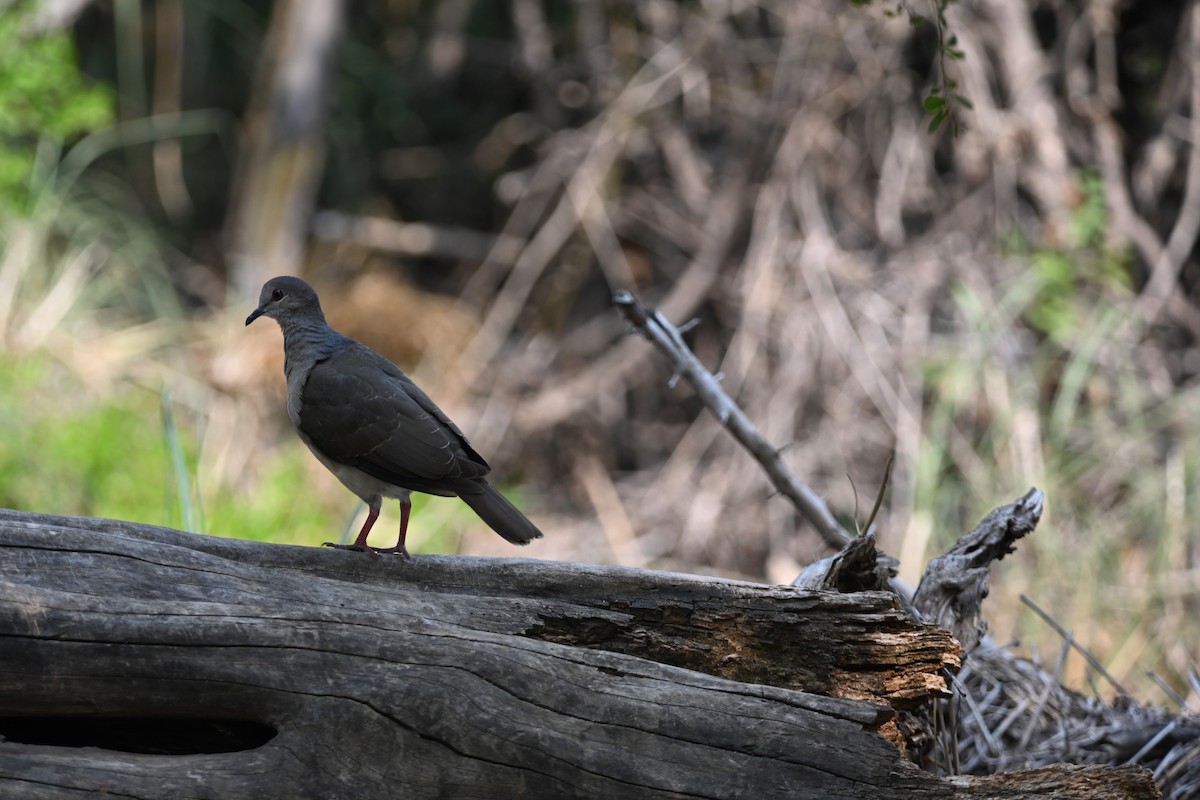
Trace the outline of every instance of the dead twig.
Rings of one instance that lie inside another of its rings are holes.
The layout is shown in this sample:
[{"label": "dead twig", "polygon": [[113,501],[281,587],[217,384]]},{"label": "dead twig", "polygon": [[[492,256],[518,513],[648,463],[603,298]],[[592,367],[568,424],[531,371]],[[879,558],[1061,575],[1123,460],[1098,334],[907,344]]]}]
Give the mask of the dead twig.
[{"label": "dead twig", "polygon": [[885,464],[884,473],[874,504],[863,528],[863,532],[869,532],[874,524],[881,507],[889,485],[894,458],[894,454],[889,454],[888,458]]},{"label": "dead twig", "polygon": [[1162,310],[1177,289],[1179,271],[1195,244],[1200,231],[1200,14],[1194,6],[1190,12],[1190,32],[1189,63],[1191,83],[1190,115],[1191,121],[1188,133],[1190,153],[1187,164],[1184,197],[1182,205],[1163,250],[1153,264],[1150,279],[1142,292],[1135,310],[1135,315],[1148,326],[1154,324]]},{"label": "dead twig", "polygon": [[828,545],[839,549],[850,541],[850,535],[835,519],[825,503],[813,490],[795,477],[782,462],[778,448],[768,442],[735,402],[722,389],[717,378],[703,366],[683,340],[677,328],[656,311],[642,306],[630,292],[622,291],[613,296],[613,302],[618,310],[633,327],[661,350],[672,362],[677,374],[688,380],[704,404],[761,465],[778,492],[788,498],[802,515],[811,522]]},{"label": "dead twig", "polygon": [[526,242],[520,238],[501,234],[497,235],[458,226],[444,226],[421,222],[401,222],[381,217],[355,216],[334,211],[323,211],[316,215],[313,222],[314,235],[318,240],[351,243],[364,247],[414,257],[429,257],[482,262],[490,256],[496,262],[508,265],[515,261]]},{"label": "dead twig", "polygon": [[1071,633],[1027,595],[1022,594],[1019,599],[1047,624],[1051,627],[1087,660],[1089,666],[1102,676],[1122,695],[1128,698],[1129,694],[1124,688],[1105,668],[1101,662],[1088,650],[1075,642]]}]

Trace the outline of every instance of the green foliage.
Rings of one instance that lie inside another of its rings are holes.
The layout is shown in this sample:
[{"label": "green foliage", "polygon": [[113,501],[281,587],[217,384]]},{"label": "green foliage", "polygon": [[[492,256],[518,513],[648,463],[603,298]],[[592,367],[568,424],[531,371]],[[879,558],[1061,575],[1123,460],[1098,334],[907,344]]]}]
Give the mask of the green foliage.
[{"label": "green foliage", "polygon": [[353,498],[348,493],[343,501],[331,505],[309,489],[312,477],[305,459],[312,458],[302,446],[264,455],[254,472],[255,486],[236,491],[229,487],[219,487],[203,504],[204,532],[247,539],[313,545],[336,538],[336,533],[343,528],[345,513],[353,507]]},{"label": "green foliage", "polygon": [[[122,519],[142,523],[184,527],[191,498],[181,496],[182,491],[196,492],[197,486],[177,486],[173,455],[193,465],[188,474],[196,474],[198,432],[181,419],[174,448],[155,392],[131,387],[109,395],[87,391],[70,372],[44,355],[0,360],[0,506],[43,512]],[[312,542],[340,529],[339,511],[325,508],[313,493],[297,489],[307,483],[301,473],[307,453],[300,448],[263,460],[262,486],[255,493],[219,488],[213,494],[204,527],[209,532],[266,540],[286,531],[288,541]]]},{"label": "green foliage", "polygon": [[1036,330],[1051,336],[1070,332],[1078,325],[1078,318],[1075,312],[1079,297],[1075,290],[1075,266],[1070,258],[1064,253],[1052,251],[1041,251],[1033,254],[1030,260],[1030,274],[1036,280],[1037,293],[1027,310],[1028,321]]},{"label": "green foliage", "polygon": [[1082,170],[1077,175],[1078,183],[1083,196],[1083,201],[1074,211],[1071,222],[1074,242],[1077,246],[1085,248],[1095,248],[1104,246],[1103,238],[1109,224],[1109,212],[1103,179],[1095,170]]},{"label": "green foliage", "polygon": [[35,36],[26,33],[29,15],[25,3],[0,13],[0,174],[0,208],[24,210],[30,201],[28,189],[41,160],[47,152],[57,154],[65,143],[81,135],[111,124],[113,117],[113,97],[108,87],[87,82],[77,67],[73,44],[67,32],[57,31]]},{"label": "green foliage", "polygon": [[1032,248],[1019,242],[1009,250],[1012,254],[1028,258],[1032,292],[1025,313],[1026,321],[1038,332],[1066,343],[1074,340],[1080,326],[1090,319],[1100,297],[1128,300],[1130,259],[1128,251],[1111,249],[1104,240],[1108,214],[1102,181],[1095,173],[1081,172],[1078,177],[1083,199],[1072,215],[1069,241],[1065,247],[1055,248],[1044,247]]},{"label": "green foliage", "polygon": [[[973,107],[967,98],[955,92],[957,84],[947,76],[946,60],[962,60],[966,55],[958,46],[957,37],[948,31],[945,16],[946,9],[954,0],[928,0],[933,12],[937,41],[937,61],[938,69],[937,82],[923,101],[923,108],[930,116],[928,130],[931,135],[949,120],[953,132],[957,132],[957,120],[954,114],[955,104],[969,110]],[[915,11],[908,0],[900,0],[892,8],[885,4],[884,15],[890,18],[907,16],[912,27],[916,28],[925,24],[930,18]],[[870,5],[873,0],[849,0],[852,6],[861,8]]]},{"label": "green foliage", "polygon": [[155,418],[153,398],[132,393],[119,403],[93,403],[76,381],[43,356],[0,364],[0,397],[4,398],[0,421],[0,506],[58,513],[103,516],[160,524],[174,522],[169,511],[170,471],[160,429],[145,422]]}]

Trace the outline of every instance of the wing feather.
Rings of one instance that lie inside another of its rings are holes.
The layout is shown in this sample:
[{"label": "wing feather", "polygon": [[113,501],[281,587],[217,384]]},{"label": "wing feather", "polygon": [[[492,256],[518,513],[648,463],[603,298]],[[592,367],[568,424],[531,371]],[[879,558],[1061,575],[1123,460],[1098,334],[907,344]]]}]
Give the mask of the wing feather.
[{"label": "wing feather", "polygon": [[385,358],[357,342],[349,347],[314,365],[301,391],[298,426],[314,445],[332,459],[357,468],[378,479],[419,491],[441,488],[453,489],[453,484],[483,476],[489,472],[488,464],[470,445],[461,431],[407,375]]}]

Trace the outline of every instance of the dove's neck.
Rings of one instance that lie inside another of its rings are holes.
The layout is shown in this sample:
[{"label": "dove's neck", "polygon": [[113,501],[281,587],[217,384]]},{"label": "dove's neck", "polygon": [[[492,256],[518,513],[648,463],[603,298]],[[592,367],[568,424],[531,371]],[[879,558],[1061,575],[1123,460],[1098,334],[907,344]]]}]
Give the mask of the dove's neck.
[{"label": "dove's neck", "polygon": [[294,375],[306,375],[313,365],[345,346],[349,340],[329,327],[323,315],[319,311],[315,314],[298,317],[292,317],[278,321],[283,334],[285,355],[285,373],[290,382]]}]

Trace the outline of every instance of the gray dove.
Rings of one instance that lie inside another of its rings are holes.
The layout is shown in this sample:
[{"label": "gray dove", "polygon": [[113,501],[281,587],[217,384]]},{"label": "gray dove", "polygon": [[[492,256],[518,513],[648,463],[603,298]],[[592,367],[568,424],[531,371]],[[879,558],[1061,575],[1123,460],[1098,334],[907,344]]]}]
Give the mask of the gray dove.
[{"label": "gray dove", "polygon": [[[367,518],[353,545],[324,543],[331,547],[410,557],[405,544],[413,491],[461,498],[483,521],[508,541],[523,546],[543,533],[485,479],[491,467],[471,446],[462,432],[401,369],[369,347],[332,329],[327,323],[315,290],[298,277],[284,276],[271,279],[262,288],[258,307],[246,318],[246,326],[262,315],[276,320],[283,333],[289,416],[300,438],[321,463],[370,507]],[[373,548],[365,542],[380,512],[383,497],[400,500],[401,516],[398,543],[391,548]]]}]

